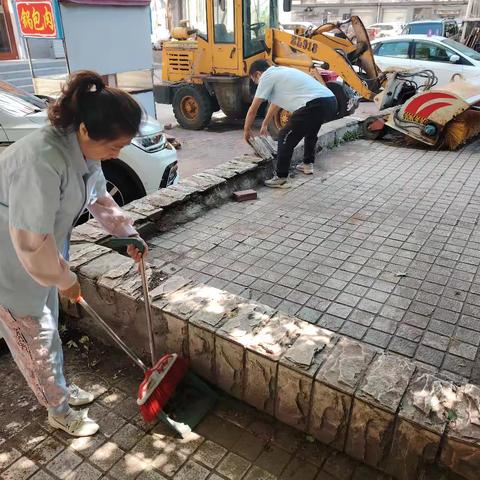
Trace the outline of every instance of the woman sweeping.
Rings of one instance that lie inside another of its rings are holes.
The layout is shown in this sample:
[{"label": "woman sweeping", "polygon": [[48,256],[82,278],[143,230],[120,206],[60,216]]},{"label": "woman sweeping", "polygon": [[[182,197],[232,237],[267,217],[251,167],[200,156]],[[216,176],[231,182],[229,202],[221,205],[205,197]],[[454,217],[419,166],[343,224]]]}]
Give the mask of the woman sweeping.
[{"label": "woman sweeping", "polygon": [[[106,86],[99,75],[84,70],[71,77],[58,100],[48,109],[50,124],[25,137],[6,150],[0,157],[0,330],[15,361],[40,403],[48,409],[48,419],[51,426],[75,436],[90,436],[98,431],[98,424],[87,417],[88,410],[76,411],[69,407],[86,405],[94,400],[93,395],[73,385],[67,386],[63,371],[63,352],[58,330],[58,294],[74,302],[81,294],[78,278],[68,267],[68,250],[70,233],[76,220],[87,207],[108,233],[117,236],[139,236],[129,219],[106,191],[105,179],[101,169],[101,161],[116,158],[122,148],[130,143],[140,127],[142,110],[129,94]],[[130,246],[127,253],[138,262],[142,256],[138,250]]]}]

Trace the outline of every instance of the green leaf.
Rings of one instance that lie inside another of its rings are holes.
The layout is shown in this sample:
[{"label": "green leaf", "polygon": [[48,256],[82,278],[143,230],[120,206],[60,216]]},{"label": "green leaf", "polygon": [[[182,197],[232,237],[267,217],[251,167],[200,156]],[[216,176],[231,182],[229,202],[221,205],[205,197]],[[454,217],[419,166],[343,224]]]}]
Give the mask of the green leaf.
[{"label": "green leaf", "polygon": [[458,417],[458,416],[455,410],[448,410],[447,413],[447,420],[450,421],[455,421]]},{"label": "green leaf", "polygon": [[71,349],[74,348],[78,349],[78,345],[75,341],[71,340],[67,342],[67,347]]},{"label": "green leaf", "polygon": [[83,345],[90,343],[90,340],[88,336],[85,335],[83,336],[79,339],[79,342]]}]

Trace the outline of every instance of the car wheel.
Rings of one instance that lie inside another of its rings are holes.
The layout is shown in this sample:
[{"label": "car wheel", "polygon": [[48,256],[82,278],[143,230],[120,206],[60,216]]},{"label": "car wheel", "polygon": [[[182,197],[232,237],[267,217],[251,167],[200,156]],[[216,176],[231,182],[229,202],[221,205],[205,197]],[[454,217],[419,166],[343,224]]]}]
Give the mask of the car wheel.
[{"label": "car wheel", "polygon": [[[117,204],[121,207],[145,195],[145,192],[143,191],[137,186],[135,181],[124,168],[115,165],[115,160],[102,162],[102,169],[106,180],[107,192],[113,197]],[[86,210],[77,221],[76,225],[80,225],[92,218],[91,214]]]},{"label": "car wheel", "polygon": [[184,128],[194,130],[199,130],[205,128],[210,122],[213,111],[212,100],[205,87],[200,85],[183,85],[177,89],[174,95],[172,104],[175,117],[179,123]]}]

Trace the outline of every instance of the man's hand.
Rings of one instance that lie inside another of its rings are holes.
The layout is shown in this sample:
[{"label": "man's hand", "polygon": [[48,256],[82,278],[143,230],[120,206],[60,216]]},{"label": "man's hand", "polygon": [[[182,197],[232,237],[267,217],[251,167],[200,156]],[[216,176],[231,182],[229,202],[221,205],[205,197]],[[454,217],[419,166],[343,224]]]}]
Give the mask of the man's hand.
[{"label": "man's hand", "polygon": [[260,135],[265,137],[269,136],[268,126],[269,125],[264,123],[266,122],[263,122],[260,131]]},{"label": "man's hand", "polygon": [[248,143],[250,138],[252,137],[252,133],[250,129],[244,129],[244,141]]},{"label": "man's hand", "polygon": [[81,295],[81,288],[78,279],[72,286],[67,289],[63,290],[59,290],[59,294],[63,297],[69,300],[70,302],[75,303]]},{"label": "man's hand", "polygon": [[140,262],[141,258],[145,258],[148,254],[148,246],[140,236],[136,237],[134,237],[140,240],[144,245],[144,251],[143,253],[133,245],[128,245],[127,249],[127,253],[136,263]]}]

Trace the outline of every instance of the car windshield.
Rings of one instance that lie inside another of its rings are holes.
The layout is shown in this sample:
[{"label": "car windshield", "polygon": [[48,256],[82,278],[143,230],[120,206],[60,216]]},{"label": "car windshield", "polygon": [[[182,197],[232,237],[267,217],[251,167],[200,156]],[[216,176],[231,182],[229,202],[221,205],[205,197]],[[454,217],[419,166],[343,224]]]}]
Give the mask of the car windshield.
[{"label": "car windshield", "polygon": [[471,59],[475,60],[480,61],[480,53],[454,40],[445,38],[441,42],[457,50],[461,53],[467,56]]},{"label": "car windshield", "polygon": [[0,109],[13,116],[19,117],[23,117],[31,114],[36,113],[41,111],[41,109],[34,105],[14,95],[1,90],[0,91]]},{"label": "car windshield", "polygon": [[432,35],[443,36],[443,24],[440,22],[425,22],[427,23],[411,24],[406,27],[406,29],[408,34],[423,34]]},{"label": "car windshield", "polygon": [[0,91],[6,92],[15,96],[29,103],[34,105],[39,108],[42,109],[46,108],[46,102],[40,98],[16,87],[15,87],[9,83],[0,80]]}]

